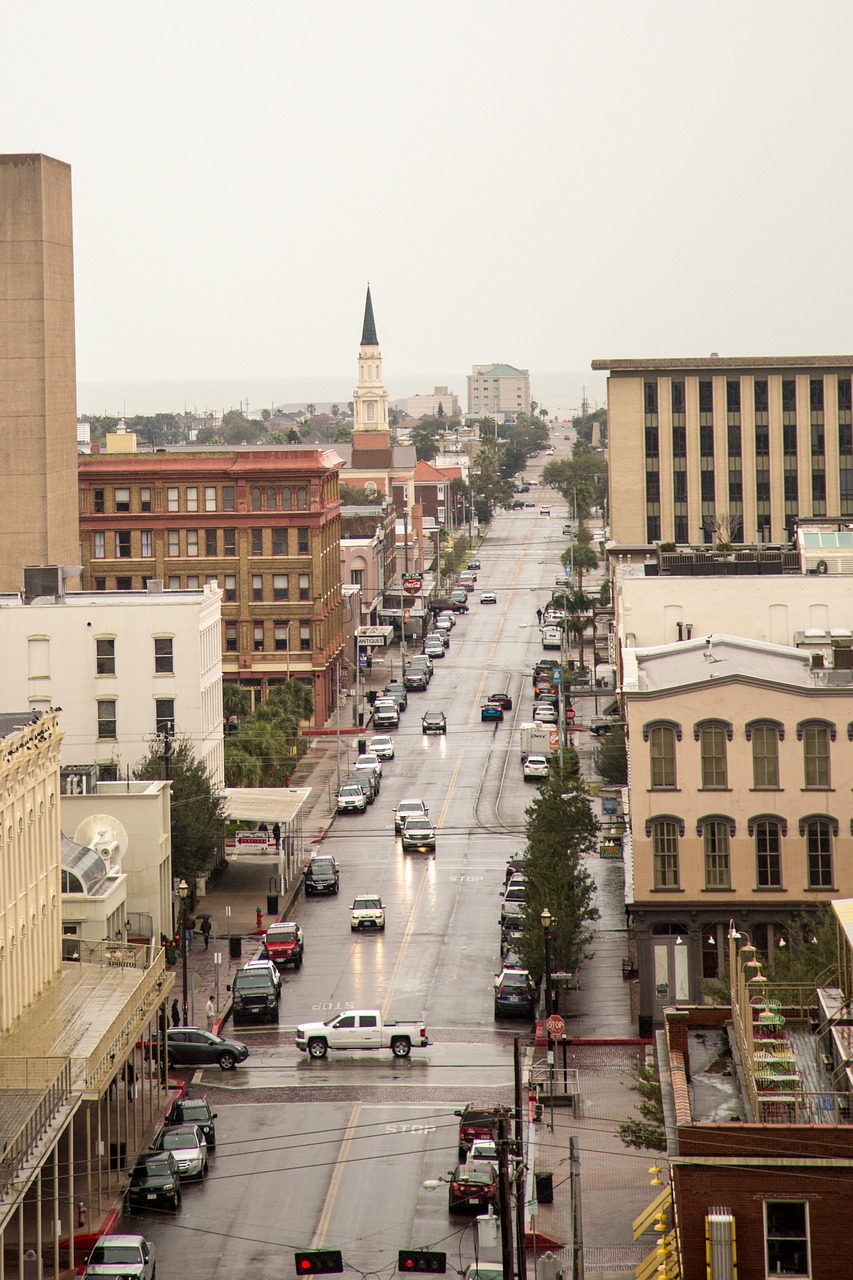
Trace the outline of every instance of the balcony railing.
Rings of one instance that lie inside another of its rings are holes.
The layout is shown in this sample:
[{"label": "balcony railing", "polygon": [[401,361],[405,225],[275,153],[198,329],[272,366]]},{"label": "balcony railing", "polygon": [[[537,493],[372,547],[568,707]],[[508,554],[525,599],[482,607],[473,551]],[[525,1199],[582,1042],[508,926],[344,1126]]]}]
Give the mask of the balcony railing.
[{"label": "balcony railing", "polygon": [[47,1133],[57,1114],[71,1095],[71,1062],[60,1058],[10,1058],[0,1059],[0,1118],[11,1127],[17,1114],[28,1113],[7,1140],[0,1159],[0,1200],[7,1200],[9,1190]]}]

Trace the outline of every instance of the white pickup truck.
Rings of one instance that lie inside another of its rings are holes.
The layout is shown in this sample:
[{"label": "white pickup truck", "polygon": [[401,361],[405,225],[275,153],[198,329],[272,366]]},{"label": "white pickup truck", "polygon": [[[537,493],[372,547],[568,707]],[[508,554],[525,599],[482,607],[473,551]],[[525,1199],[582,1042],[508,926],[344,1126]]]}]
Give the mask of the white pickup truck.
[{"label": "white pickup truck", "polygon": [[424,1024],[420,1022],[384,1022],[379,1010],[355,1010],[335,1015],[322,1022],[299,1024],[296,1030],[296,1046],[316,1059],[324,1058],[329,1050],[355,1051],[389,1048],[397,1058],[408,1057],[412,1047],[424,1047],[430,1044]]}]

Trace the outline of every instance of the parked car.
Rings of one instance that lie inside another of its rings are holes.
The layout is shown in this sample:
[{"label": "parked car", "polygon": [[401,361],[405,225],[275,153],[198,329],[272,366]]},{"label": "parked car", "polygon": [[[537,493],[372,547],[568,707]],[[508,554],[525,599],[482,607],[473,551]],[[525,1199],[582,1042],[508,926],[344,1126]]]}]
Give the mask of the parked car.
[{"label": "parked car", "polygon": [[494,1164],[498,1163],[497,1145],[494,1139],[477,1139],[473,1141],[467,1155],[466,1163],[485,1160]]},{"label": "parked car", "polygon": [[431,632],[426,636],[425,644],[435,640],[439,640],[446,651],[450,647],[451,639],[449,631],[444,629]]},{"label": "parked car", "polygon": [[505,883],[509,883],[513,876],[518,873],[524,873],[527,863],[526,855],[522,850],[512,856],[507,863],[505,875]]},{"label": "parked car", "polygon": [[204,1179],[208,1171],[208,1156],[206,1140],[200,1128],[194,1124],[182,1124],[168,1127],[162,1130],[157,1140],[155,1150],[170,1151],[176,1160],[181,1178],[185,1180],[192,1178]]},{"label": "parked car", "polygon": [[368,751],[376,755],[381,760],[387,760],[394,759],[395,753],[394,741],[390,736],[384,735],[375,735],[368,741]]},{"label": "parked car", "polygon": [[309,862],[304,873],[304,886],[306,897],[320,893],[337,895],[339,887],[339,870],[336,860],[331,855],[315,855]]},{"label": "parked car", "polygon": [[512,710],[513,704],[512,697],[505,692],[492,693],[488,695],[488,701],[498,704],[505,711]]},{"label": "parked car", "polygon": [[160,1208],[165,1206],[177,1212],[181,1206],[180,1173],[177,1162],[171,1152],[158,1151],[140,1153],[131,1173],[126,1198],[128,1209]]},{"label": "parked car", "polygon": [[468,612],[469,607],[467,601],[467,590],[463,587],[454,587],[449,596],[451,606],[457,612]]},{"label": "parked car", "polygon": [[526,970],[505,968],[495,979],[494,1009],[495,1018],[506,1016],[522,1017],[532,1019],[535,1007],[535,991],[529,974]]},{"label": "parked car", "polygon": [[517,879],[513,876],[506,887],[501,905],[500,922],[502,926],[510,919],[520,920],[526,899],[526,886],[522,876]]},{"label": "parked car", "polygon": [[450,627],[451,630],[455,628],[456,624],[456,618],[454,612],[447,610],[439,613],[435,624],[437,628],[440,624]]},{"label": "parked car", "polygon": [[444,658],[445,654],[445,646],[442,639],[439,637],[428,637],[424,642],[424,653],[431,658]]},{"label": "parked car", "polygon": [[409,661],[409,669],[424,669],[427,673],[430,680],[434,672],[434,665],[432,659],[427,654],[415,654]]},{"label": "parked car", "polygon": [[214,1122],[218,1114],[213,1112],[205,1098],[185,1097],[175,1098],[164,1117],[164,1122],[167,1126],[188,1123],[194,1124],[201,1129],[207,1143],[208,1149],[213,1149],[216,1145],[216,1134]]},{"label": "parked car", "polygon": [[373,753],[362,753],[357,758],[355,762],[354,769],[356,773],[369,770],[372,771],[381,784],[382,774],[382,764],[380,758]]},{"label": "parked car", "polygon": [[387,682],[384,689],[384,695],[396,697],[401,710],[405,710],[408,703],[408,699],[406,690],[402,681],[394,680]]},{"label": "parked car", "polygon": [[446,735],[447,729],[445,712],[441,711],[426,711],[422,717],[422,734],[433,734],[438,733]]},{"label": "parked car", "polygon": [[302,928],[294,921],[280,921],[269,925],[265,933],[264,942],[266,956],[279,968],[291,965],[298,970],[302,966],[304,951],[304,941]]},{"label": "parked car", "polygon": [[480,560],[476,558],[469,558],[466,565],[466,570],[472,572],[480,571],[481,565]]},{"label": "parked car", "polygon": [[265,1020],[276,1024],[279,1019],[278,1004],[280,985],[280,977],[277,986],[269,970],[276,968],[270,964],[267,969],[256,965],[248,965],[236,971],[232,982],[225,988],[232,993],[232,1012],[234,1027],[247,1020]]},{"label": "parked car", "polygon": [[426,669],[411,667],[406,672],[404,678],[404,682],[408,690],[413,691],[425,691],[429,682],[429,675]]},{"label": "parked car", "polygon": [[277,999],[281,999],[281,977],[278,968],[269,957],[264,956],[254,959],[248,961],[244,967],[246,969],[261,969],[268,973],[275,987]]},{"label": "parked car", "polygon": [[362,770],[351,774],[344,780],[344,785],[350,786],[354,785],[362,789],[367,805],[373,804],[379,790],[379,781],[371,771]]},{"label": "parked car", "polygon": [[459,572],[457,576],[457,580],[460,585],[470,582],[477,582],[477,571],[472,569],[470,567]]},{"label": "parked car", "polygon": [[237,1040],[226,1039],[211,1032],[195,1028],[181,1027],[167,1029],[167,1056],[169,1067],[217,1065],[223,1070],[230,1070],[249,1056],[249,1048]]},{"label": "parked car", "polygon": [[480,593],[480,604],[496,604],[497,600],[496,593],[489,591],[485,591]]},{"label": "parked car", "polygon": [[448,1199],[448,1208],[450,1213],[475,1210],[481,1213],[486,1211],[489,1205],[496,1206],[498,1191],[497,1172],[496,1167],[487,1161],[476,1164],[458,1165],[451,1176]]},{"label": "parked car", "polygon": [[397,701],[391,698],[376,699],[373,709],[373,723],[378,728],[395,728],[399,726],[399,707]]},{"label": "parked car", "polygon": [[493,721],[502,722],[504,717],[503,710],[499,703],[488,701],[481,704],[481,721]]},{"label": "parked car", "polygon": [[101,1235],[87,1259],[83,1280],[92,1280],[96,1277],[108,1277],[112,1280],[119,1277],[135,1280],[153,1280],[156,1272],[155,1246],[140,1235]]},{"label": "parked car", "polygon": [[367,806],[367,799],[363,788],[356,784],[343,784],[337,796],[337,813],[354,812],[366,812]]},{"label": "parked car", "polygon": [[547,779],[549,775],[549,761],[544,755],[528,755],[524,761],[522,767],[524,780],[538,780]]},{"label": "parked car", "polygon": [[460,1117],[458,1141],[459,1162],[465,1161],[474,1142],[480,1140],[495,1140],[499,1114],[499,1108],[484,1108],[476,1104],[469,1104],[453,1113]]},{"label": "parked car", "polygon": [[400,801],[394,810],[394,825],[395,833],[399,833],[402,829],[403,824],[410,816],[428,817],[428,809],[424,801],[418,798],[408,798]]},{"label": "parked car", "polygon": [[384,931],[385,927],[385,910],[381,897],[377,895],[359,895],[354,899],[351,909],[351,930],[355,931],[368,928]]},{"label": "parked car", "polygon": [[534,706],[533,711],[533,720],[543,724],[557,724],[559,719],[556,709],[548,702],[539,700]]},{"label": "parked car", "polygon": [[401,831],[401,838],[403,851],[427,852],[436,850],[436,834],[435,829],[428,817],[418,816],[411,816],[404,821]]},{"label": "parked car", "polygon": [[539,512],[540,515],[551,516],[551,508],[549,504],[540,505]]}]

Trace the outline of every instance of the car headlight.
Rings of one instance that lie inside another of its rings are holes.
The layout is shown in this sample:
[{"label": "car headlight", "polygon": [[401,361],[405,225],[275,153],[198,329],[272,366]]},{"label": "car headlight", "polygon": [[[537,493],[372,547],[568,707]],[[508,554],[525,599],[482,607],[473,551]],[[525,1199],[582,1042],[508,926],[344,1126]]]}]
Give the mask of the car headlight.
[{"label": "car headlight", "polygon": [[269,1006],[275,1003],[275,993],[269,994],[266,998],[266,1002]]}]

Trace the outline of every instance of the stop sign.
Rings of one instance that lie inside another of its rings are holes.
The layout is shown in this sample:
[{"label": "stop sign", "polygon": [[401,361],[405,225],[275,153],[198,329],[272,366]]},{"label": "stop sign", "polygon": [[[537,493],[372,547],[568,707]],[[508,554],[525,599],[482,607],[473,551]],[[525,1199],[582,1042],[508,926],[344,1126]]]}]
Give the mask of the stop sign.
[{"label": "stop sign", "polygon": [[403,587],[406,593],[410,595],[418,595],[422,588],[422,582],[420,578],[410,577],[403,580]]},{"label": "stop sign", "polygon": [[562,1016],[558,1014],[553,1014],[548,1017],[545,1024],[548,1031],[552,1036],[558,1036],[562,1035],[565,1029],[565,1022]]}]

